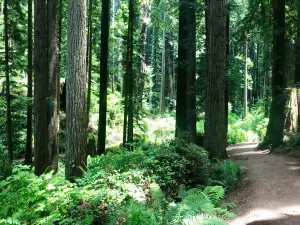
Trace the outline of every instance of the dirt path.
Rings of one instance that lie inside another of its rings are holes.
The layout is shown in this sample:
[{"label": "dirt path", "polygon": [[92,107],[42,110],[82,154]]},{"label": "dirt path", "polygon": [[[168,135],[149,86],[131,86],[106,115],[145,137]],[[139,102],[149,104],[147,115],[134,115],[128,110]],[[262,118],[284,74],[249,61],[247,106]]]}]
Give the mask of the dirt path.
[{"label": "dirt path", "polygon": [[256,144],[240,144],[229,147],[228,152],[231,158],[247,168],[247,178],[242,182],[241,186],[234,192],[229,195],[227,201],[233,202],[238,205],[237,214],[238,214],[237,218],[229,223],[231,225],[300,225],[300,160],[295,158],[288,157],[288,156],[268,154],[268,151],[255,151]]}]

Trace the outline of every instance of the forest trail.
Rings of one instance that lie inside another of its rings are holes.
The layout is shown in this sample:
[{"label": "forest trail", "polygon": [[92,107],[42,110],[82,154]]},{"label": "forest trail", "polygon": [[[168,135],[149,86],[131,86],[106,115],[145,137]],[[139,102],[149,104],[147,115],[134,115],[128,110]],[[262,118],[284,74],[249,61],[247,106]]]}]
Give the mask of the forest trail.
[{"label": "forest trail", "polygon": [[230,225],[300,225],[300,159],[281,155],[268,154],[268,151],[256,151],[257,144],[247,143],[230,146],[228,149],[228,153],[231,159],[236,161],[247,168],[247,176],[239,188],[228,196],[227,201],[237,203],[237,218],[229,222]]}]

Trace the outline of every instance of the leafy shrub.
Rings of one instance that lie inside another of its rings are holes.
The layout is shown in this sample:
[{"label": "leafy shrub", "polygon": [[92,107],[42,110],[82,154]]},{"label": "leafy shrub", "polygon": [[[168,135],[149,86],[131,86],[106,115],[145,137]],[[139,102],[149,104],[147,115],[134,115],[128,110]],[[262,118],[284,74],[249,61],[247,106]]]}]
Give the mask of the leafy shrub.
[{"label": "leafy shrub", "polygon": [[113,153],[88,159],[88,170],[82,178],[73,183],[65,180],[64,171],[60,171],[56,174],[49,173],[38,177],[33,174],[33,170],[27,166],[14,166],[13,175],[0,182],[0,220],[0,224],[20,224],[25,225],[34,224],[83,225],[102,224],[147,225],[174,224],[179,225],[196,223],[210,224],[214,221],[223,221],[217,217],[228,218],[233,216],[228,210],[228,206],[221,206],[220,201],[224,195],[224,189],[220,186],[214,186],[188,190],[181,203],[170,203],[181,185],[189,187],[195,184],[205,184],[209,178],[211,165],[208,159],[207,152],[198,146],[180,141],[175,141],[161,146],[150,146],[150,150],[144,151],[138,146],[136,151],[130,152],[123,149],[115,149]]},{"label": "leafy shrub", "polygon": [[165,143],[164,145],[147,150],[149,151],[144,151],[140,148],[133,152],[128,151],[123,149],[120,153],[112,153],[89,159],[88,166],[89,169],[86,175],[86,183],[90,182],[90,179],[98,179],[96,174],[100,175],[99,171],[104,170],[109,173],[113,171],[125,172],[138,169],[144,171],[144,173],[152,177],[157,182],[167,195],[176,196],[179,186],[182,184],[190,185],[195,184],[205,184],[207,181],[210,174],[209,168],[210,164],[207,151],[200,147],[194,144],[190,144],[180,141],[174,141],[169,144]]},{"label": "leafy shrub", "polygon": [[244,142],[248,140],[247,133],[246,131],[242,129],[237,125],[233,124],[234,125],[229,125],[228,130],[228,144],[234,144]]},{"label": "leafy shrub", "polygon": [[[240,122],[238,118],[234,113],[230,112],[228,116],[228,124],[229,122],[228,129],[228,144],[234,144],[247,141],[248,139],[247,135],[247,131],[244,130],[240,128],[239,124]],[[197,122],[197,132],[201,134],[204,134],[204,120],[202,120]]]}]

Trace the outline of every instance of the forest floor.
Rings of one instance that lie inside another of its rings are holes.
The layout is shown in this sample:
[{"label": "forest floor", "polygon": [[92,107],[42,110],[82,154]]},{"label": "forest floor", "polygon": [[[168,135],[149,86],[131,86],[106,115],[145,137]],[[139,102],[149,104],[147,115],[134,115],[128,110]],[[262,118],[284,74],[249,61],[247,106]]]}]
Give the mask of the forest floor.
[{"label": "forest floor", "polygon": [[237,216],[235,220],[229,222],[230,225],[300,225],[300,158],[293,158],[288,156],[282,155],[269,154],[269,151],[256,151],[257,144],[250,143],[244,143],[231,146],[227,149],[231,159],[246,167],[247,171],[247,176],[242,182],[238,189],[231,193],[226,200],[228,202],[233,202],[238,206],[237,211]]}]

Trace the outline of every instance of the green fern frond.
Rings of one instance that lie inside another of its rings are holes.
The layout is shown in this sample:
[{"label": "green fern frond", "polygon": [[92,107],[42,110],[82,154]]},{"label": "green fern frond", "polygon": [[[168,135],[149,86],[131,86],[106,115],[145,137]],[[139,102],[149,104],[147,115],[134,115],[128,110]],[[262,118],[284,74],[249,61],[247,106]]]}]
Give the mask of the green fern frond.
[{"label": "green fern frond", "polygon": [[217,206],[222,198],[224,197],[225,193],[225,191],[223,187],[221,186],[207,186],[203,191],[203,193],[207,195],[214,205]]},{"label": "green fern frond", "polygon": [[194,216],[184,219],[183,224],[186,225],[227,225],[227,223],[220,219],[214,216],[212,216],[205,214],[199,214],[201,215]]}]

